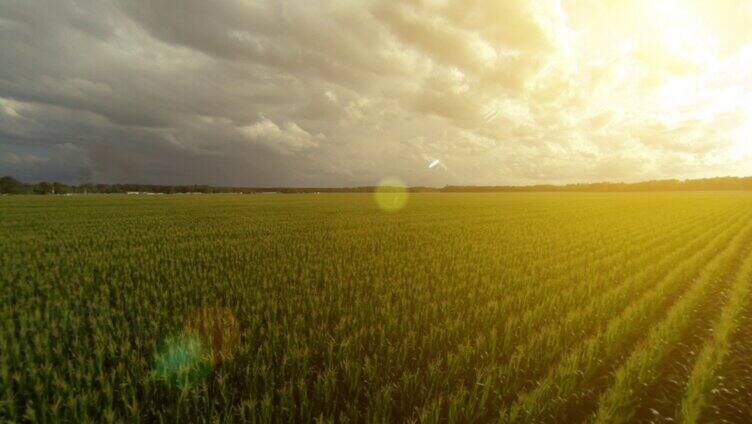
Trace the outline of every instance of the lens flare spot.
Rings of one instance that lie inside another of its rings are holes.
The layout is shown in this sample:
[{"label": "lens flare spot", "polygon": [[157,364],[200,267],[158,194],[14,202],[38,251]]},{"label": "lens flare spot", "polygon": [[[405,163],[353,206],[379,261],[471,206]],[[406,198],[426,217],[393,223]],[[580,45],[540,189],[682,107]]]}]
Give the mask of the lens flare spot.
[{"label": "lens flare spot", "polygon": [[395,212],[404,208],[408,200],[408,193],[407,186],[399,178],[389,177],[382,180],[377,187],[374,194],[374,198],[380,209],[389,212]]},{"label": "lens flare spot", "polygon": [[155,380],[160,381],[168,385],[183,387],[190,387],[198,385],[210,374],[213,365],[210,353],[203,344],[198,334],[194,333],[182,333],[178,335],[167,338],[155,356],[154,368],[152,374]]},{"label": "lens flare spot", "polygon": [[153,378],[167,385],[179,387],[196,387],[210,375],[214,365],[231,359],[240,341],[240,324],[231,311],[227,308],[215,307],[197,309],[187,319],[181,332],[164,340],[155,355],[152,373]]}]

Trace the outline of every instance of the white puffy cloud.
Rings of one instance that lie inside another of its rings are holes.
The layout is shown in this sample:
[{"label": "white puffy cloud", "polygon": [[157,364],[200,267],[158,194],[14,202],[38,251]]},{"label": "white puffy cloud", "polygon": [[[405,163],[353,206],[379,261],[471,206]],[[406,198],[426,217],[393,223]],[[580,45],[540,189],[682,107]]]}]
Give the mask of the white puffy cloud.
[{"label": "white puffy cloud", "polygon": [[263,119],[253,124],[238,128],[240,132],[253,141],[264,144],[273,149],[282,153],[288,154],[312,148],[318,146],[319,142],[324,136],[319,134],[315,136],[302,129],[294,122],[288,121],[283,124],[282,128],[267,118]]}]

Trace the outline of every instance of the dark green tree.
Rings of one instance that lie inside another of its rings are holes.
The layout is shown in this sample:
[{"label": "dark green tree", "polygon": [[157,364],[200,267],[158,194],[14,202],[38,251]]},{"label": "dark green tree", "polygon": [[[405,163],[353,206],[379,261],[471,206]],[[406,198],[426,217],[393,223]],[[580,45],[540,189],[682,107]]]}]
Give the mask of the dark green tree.
[{"label": "dark green tree", "polygon": [[55,194],[64,194],[69,192],[70,188],[66,185],[58,182],[54,182],[52,185]]},{"label": "dark green tree", "polygon": [[48,194],[52,193],[53,186],[51,183],[47,182],[42,182],[35,184],[33,188],[33,192],[36,194]]},{"label": "dark green tree", "polygon": [[19,194],[24,192],[25,188],[23,184],[19,181],[9,176],[0,177],[0,193],[5,194]]}]

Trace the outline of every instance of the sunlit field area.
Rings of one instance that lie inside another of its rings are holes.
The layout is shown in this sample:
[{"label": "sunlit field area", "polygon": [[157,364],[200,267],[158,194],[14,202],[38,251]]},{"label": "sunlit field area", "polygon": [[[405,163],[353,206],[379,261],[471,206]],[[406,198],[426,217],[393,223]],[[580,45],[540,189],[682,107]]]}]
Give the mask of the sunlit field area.
[{"label": "sunlit field area", "polygon": [[752,417],[752,194],[708,191],[701,193],[599,194],[413,194],[390,203],[405,207],[384,208],[369,194],[127,196],[123,195],[7,196],[0,199],[0,422],[550,422],[715,421],[748,422]]}]

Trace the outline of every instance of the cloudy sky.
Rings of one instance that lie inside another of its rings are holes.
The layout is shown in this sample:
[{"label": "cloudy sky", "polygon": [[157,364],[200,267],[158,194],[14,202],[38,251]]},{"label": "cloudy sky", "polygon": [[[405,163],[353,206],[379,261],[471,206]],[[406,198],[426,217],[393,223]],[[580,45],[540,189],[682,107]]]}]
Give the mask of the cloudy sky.
[{"label": "cloudy sky", "polygon": [[411,185],[556,183],[752,174],[752,2],[727,0],[421,0],[380,1],[332,0],[0,0],[0,174],[11,174],[27,181],[182,183],[255,186],[284,185],[309,186],[373,185],[385,177],[399,177]]}]

